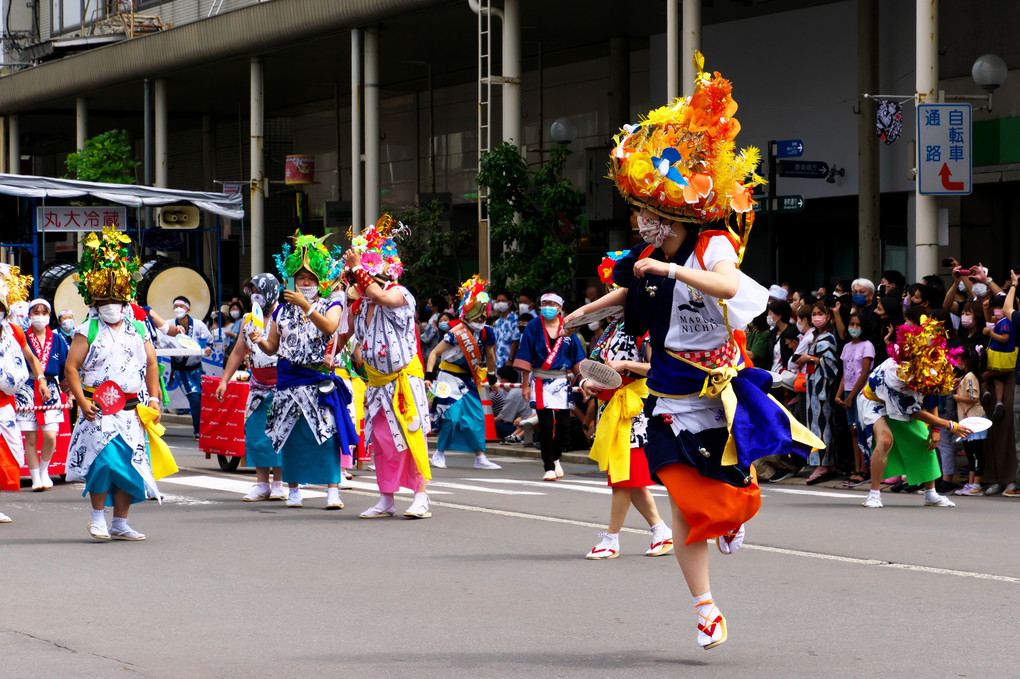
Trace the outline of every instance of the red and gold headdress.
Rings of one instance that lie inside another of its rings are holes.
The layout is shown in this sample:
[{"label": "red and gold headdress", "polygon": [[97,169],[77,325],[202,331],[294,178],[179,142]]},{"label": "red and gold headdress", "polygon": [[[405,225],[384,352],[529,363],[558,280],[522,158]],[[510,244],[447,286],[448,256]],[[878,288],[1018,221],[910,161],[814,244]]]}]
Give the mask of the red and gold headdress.
[{"label": "red and gold headdress", "polygon": [[90,306],[97,300],[112,300],[127,302],[135,298],[136,290],[136,282],[134,274],[138,271],[140,264],[138,257],[131,257],[130,252],[131,238],[124,233],[116,231],[113,227],[104,227],[101,238],[94,232],[89,233],[85,240],[82,257],[78,264],[77,280],[79,292],[86,304]]},{"label": "red and gold headdress", "polygon": [[911,390],[923,395],[946,395],[954,392],[955,378],[953,369],[958,363],[962,348],[949,349],[947,343],[947,335],[942,322],[922,316],[920,326],[902,324],[897,330],[895,344],[890,348],[889,355],[898,362],[897,376],[904,381]]},{"label": "red and gold headdress", "polygon": [[489,283],[476,274],[461,285],[456,296],[460,299],[459,316],[466,320],[486,315],[490,301],[490,297],[486,289]]}]

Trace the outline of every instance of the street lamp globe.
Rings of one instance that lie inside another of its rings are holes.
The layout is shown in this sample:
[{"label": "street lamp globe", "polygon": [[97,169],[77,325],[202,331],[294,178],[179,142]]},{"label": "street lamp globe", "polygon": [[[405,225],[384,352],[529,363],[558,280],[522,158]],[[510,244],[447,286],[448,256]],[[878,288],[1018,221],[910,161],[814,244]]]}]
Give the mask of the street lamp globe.
[{"label": "street lamp globe", "polygon": [[577,134],[576,124],[568,117],[559,117],[550,126],[550,135],[553,140],[560,144],[569,144],[576,138]]},{"label": "street lamp globe", "polygon": [[987,92],[992,92],[1003,84],[1007,76],[1007,66],[1003,59],[996,55],[992,54],[988,54],[979,57],[974,63],[972,67],[972,77],[976,84]]}]

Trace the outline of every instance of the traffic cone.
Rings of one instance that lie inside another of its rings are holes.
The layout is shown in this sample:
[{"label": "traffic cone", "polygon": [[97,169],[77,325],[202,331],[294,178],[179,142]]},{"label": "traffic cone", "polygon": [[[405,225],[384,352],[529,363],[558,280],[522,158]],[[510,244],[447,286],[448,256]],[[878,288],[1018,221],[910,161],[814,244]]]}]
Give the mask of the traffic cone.
[{"label": "traffic cone", "polygon": [[479,391],[485,419],[485,438],[487,442],[491,442],[498,441],[489,388],[487,384],[481,384]]}]

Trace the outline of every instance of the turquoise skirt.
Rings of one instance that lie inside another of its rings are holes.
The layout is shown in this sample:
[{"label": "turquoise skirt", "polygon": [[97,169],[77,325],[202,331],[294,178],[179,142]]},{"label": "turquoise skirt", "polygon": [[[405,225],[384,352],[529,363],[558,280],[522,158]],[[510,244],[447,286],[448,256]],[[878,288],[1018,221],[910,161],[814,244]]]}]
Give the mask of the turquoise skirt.
[{"label": "turquoise skirt", "polygon": [[272,468],[281,466],[282,462],[281,454],[275,450],[266,432],[268,411],[272,403],[272,394],[262,401],[260,405],[245,422],[245,451],[246,461],[249,466],[264,468]]},{"label": "turquoise skirt", "polygon": [[132,464],[133,451],[119,434],[113,438],[94,460],[86,475],[86,484],[82,496],[86,497],[89,493],[106,493],[105,506],[112,507],[114,503],[112,490],[119,489],[128,493],[131,497],[132,504],[146,500],[145,484],[142,477]]},{"label": "turquoise skirt", "polygon": [[342,477],[340,452],[335,438],[330,438],[322,444],[318,444],[305,418],[301,416],[281,449],[282,465],[282,475],[284,483],[332,484],[340,483]]}]

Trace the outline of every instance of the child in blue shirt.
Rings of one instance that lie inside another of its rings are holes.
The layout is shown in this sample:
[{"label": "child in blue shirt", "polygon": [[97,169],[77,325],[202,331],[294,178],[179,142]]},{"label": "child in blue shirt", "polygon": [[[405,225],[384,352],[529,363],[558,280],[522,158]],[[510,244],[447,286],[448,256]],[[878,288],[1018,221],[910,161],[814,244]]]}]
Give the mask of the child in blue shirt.
[{"label": "child in blue shirt", "polygon": [[[982,377],[989,381],[981,399],[985,412],[990,414],[990,420],[997,422],[1005,415],[1005,409],[1002,402],[1005,382],[1016,367],[1017,357],[1017,349],[1015,339],[1015,330],[1010,316],[1006,315],[1004,311],[1005,295],[1001,293],[985,302],[986,310],[990,309],[994,324],[986,325],[984,332],[990,339],[987,351],[987,368]],[[994,409],[992,406],[994,395]]]}]

